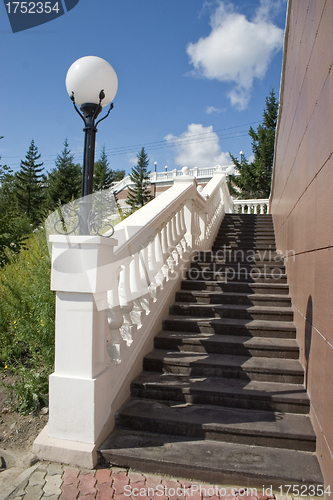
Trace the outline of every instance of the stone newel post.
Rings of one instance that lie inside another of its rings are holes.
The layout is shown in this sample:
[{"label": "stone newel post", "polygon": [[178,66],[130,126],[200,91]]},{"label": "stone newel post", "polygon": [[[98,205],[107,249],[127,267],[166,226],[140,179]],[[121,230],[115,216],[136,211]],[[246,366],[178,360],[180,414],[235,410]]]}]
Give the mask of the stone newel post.
[{"label": "stone newel post", "polygon": [[[56,291],[55,362],[55,371],[49,378],[49,423],[47,431],[36,440],[34,450],[38,457],[45,458],[45,449],[53,439],[51,459],[75,463],[75,452],[82,453],[86,443],[87,457],[91,457],[93,450],[98,442],[109,417],[111,404],[108,398],[110,391],[110,373],[112,364],[107,352],[107,344],[109,333],[107,318],[107,292],[111,287],[113,275],[117,266],[113,261],[113,250],[118,240],[97,236],[70,236],[54,235],[49,238],[52,243],[52,262],[51,289]],[[64,451],[69,452],[69,459]]]}]

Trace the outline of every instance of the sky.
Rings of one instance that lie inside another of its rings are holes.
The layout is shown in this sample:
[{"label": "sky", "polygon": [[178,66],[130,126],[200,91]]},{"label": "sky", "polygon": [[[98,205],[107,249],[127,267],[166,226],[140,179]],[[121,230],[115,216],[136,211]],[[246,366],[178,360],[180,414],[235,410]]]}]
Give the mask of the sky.
[{"label": "sky", "polygon": [[92,55],[102,57],[112,65],[118,76],[118,89],[110,116],[98,126],[96,145],[96,161],[104,145],[111,169],[122,169],[129,173],[137,161],[136,156],[143,146],[149,156],[149,170],[163,171],[186,166],[208,167],[231,164],[229,152],[238,157],[241,150],[248,159],[252,155],[251,142],[248,131],[251,124],[255,129],[261,121],[266,97],[273,87],[278,98],[282,65],[282,52],[287,1],[283,0],[141,0],[79,0],[78,4],[64,15],[40,26],[16,33],[12,33],[4,2],[0,7],[1,76],[0,85],[1,106],[0,127],[0,163],[18,171],[33,138],[47,172],[53,171],[57,157],[63,149],[66,138],[77,163],[82,163],[84,133],[82,129],[83,122],[74,110],[65,87],[66,74],[73,62],[83,56]]}]

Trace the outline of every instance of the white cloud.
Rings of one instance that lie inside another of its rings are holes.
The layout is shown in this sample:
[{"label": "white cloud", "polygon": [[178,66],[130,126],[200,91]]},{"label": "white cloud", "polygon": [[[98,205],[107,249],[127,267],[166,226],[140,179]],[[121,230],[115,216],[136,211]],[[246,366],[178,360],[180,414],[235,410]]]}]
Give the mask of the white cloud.
[{"label": "white cloud", "polygon": [[204,127],[202,124],[189,124],[187,131],[182,134],[178,137],[171,134],[168,135],[164,138],[169,142],[174,144],[177,154],[175,161],[177,165],[192,167],[211,167],[218,164],[223,165],[232,164],[228,153],[221,152],[218,135],[214,132],[212,126]]},{"label": "white cloud", "polygon": [[271,9],[274,5],[271,0],[261,0],[260,5],[252,21],[248,20],[243,14],[237,13],[232,4],[227,4],[221,1],[212,16],[210,22],[212,30],[206,38],[201,38],[195,43],[190,43],[186,49],[194,68],[194,74],[210,79],[216,79],[223,82],[234,82],[236,85],[228,95],[232,104],[241,109],[245,108],[248,103],[253,82],[255,78],[261,79],[265,76],[270,62],[275,53],[283,47],[283,30],[274,24],[269,17]]},{"label": "white cloud", "polygon": [[207,106],[206,113],[208,114],[212,114],[212,113],[216,114],[223,113],[225,110],[226,109],[216,108],[213,106],[209,106],[208,108]]}]

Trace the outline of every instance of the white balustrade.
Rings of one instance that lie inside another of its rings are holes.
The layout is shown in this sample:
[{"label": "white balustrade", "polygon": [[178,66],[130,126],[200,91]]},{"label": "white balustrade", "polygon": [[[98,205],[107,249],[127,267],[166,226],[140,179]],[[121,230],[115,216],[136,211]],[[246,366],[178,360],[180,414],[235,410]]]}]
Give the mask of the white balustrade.
[{"label": "white balustrade", "polygon": [[[226,211],[232,211],[232,204],[223,171],[217,169],[212,178],[202,191],[198,193],[196,179],[191,177],[189,169],[184,169],[176,176],[172,187],[117,225],[112,240],[105,237],[59,236],[53,237],[52,288],[57,291],[56,348],[55,373],[50,376],[50,402],[49,425],[39,436],[34,445],[34,452],[40,459],[61,461],[92,468],[96,463],[98,447],[112,430],[116,411],[129,396],[131,380],[142,370],[142,358],[153,348],[153,338],[161,329],[162,320],[168,313],[168,305],[179,287],[183,275],[197,251],[210,249]],[[162,174],[172,176],[172,172]]]},{"label": "white balustrade", "polygon": [[252,213],[257,214],[263,214],[268,213],[269,199],[263,199],[243,200],[233,199],[234,211],[235,213],[250,214]]},{"label": "white balustrade", "polygon": [[[196,179],[212,178],[216,172],[221,172],[225,173],[228,165],[220,167],[222,166],[216,165],[218,166],[201,168],[195,167],[189,170],[188,176],[198,178]],[[182,170],[173,169],[172,171],[162,172],[154,172],[150,173],[150,182],[155,183],[162,183],[166,181],[173,181],[177,177],[182,176],[183,174]],[[131,181],[130,176],[126,176],[126,177],[117,183],[116,183],[110,188],[113,192],[117,193],[125,188],[129,186],[133,186],[133,182]]]}]

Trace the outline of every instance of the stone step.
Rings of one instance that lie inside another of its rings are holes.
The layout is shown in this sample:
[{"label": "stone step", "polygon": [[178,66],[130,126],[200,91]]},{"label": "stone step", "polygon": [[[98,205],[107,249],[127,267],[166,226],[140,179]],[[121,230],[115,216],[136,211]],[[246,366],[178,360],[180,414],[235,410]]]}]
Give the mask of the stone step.
[{"label": "stone step", "polygon": [[305,451],[316,451],[316,438],[308,415],[300,414],[284,414],[268,411],[222,407],[206,405],[182,404],[172,402],[156,401],[147,399],[131,398],[117,411],[116,422],[118,427],[139,431],[190,437],[243,444],[300,450]]},{"label": "stone step", "polygon": [[249,269],[249,271],[244,270],[239,272],[231,268],[224,271],[204,271],[194,268],[190,268],[185,277],[189,280],[210,281],[240,282],[257,283],[269,283],[276,282],[287,284],[287,275],[279,273],[279,269],[275,270],[273,269],[269,272],[263,268],[263,270]]},{"label": "stone step", "polygon": [[252,231],[248,230],[247,231],[234,229],[234,230],[227,228],[218,232],[216,236],[217,239],[225,237],[235,239],[235,238],[239,239],[240,238],[245,239],[256,240],[262,238],[271,238],[275,241],[275,234],[273,229],[265,231],[261,230]]},{"label": "stone step", "polygon": [[192,290],[190,291],[203,290],[209,292],[243,293],[249,294],[253,293],[266,294],[264,293],[287,295],[289,294],[289,288],[287,284],[275,283],[276,282],[268,283],[254,283],[242,282],[234,283],[218,281],[183,280],[181,284],[181,290]]},{"label": "stone step", "polygon": [[[323,479],[317,459],[314,454],[307,452],[219,442],[194,438],[190,438],[118,429],[103,443],[99,450],[101,460],[120,467],[129,467],[137,471],[164,474],[217,484],[236,484],[256,488],[251,498],[255,497],[255,491],[262,494],[263,484],[276,489],[285,484],[323,485]],[[221,489],[221,498],[224,493]]]},{"label": "stone step", "polygon": [[179,316],[177,315],[168,315],[162,322],[163,330],[180,332],[181,331],[195,333],[213,333],[225,335],[236,335],[258,337],[289,338],[296,338],[296,330],[295,326],[292,322],[272,321],[238,319],[222,318],[224,319]]},{"label": "stone step", "polygon": [[274,272],[278,274],[285,274],[286,269],[284,265],[280,262],[258,262],[254,263],[246,262],[227,262],[229,263],[215,261],[208,263],[195,261],[191,263],[191,269],[198,269],[204,271],[210,271],[215,272],[229,270],[234,270],[238,272],[250,273],[253,269],[253,274],[257,270],[261,273],[266,271],[269,273]]},{"label": "stone step", "polygon": [[251,243],[252,242],[246,243],[232,243],[228,242],[222,243],[224,242],[214,243],[212,247],[212,251],[215,252],[220,251],[221,249],[234,251],[237,250],[243,250],[244,252],[249,251],[267,251],[271,250],[272,252],[276,252],[276,247],[275,243],[273,244],[268,244],[259,242],[255,244]]},{"label": "stone step", "polygon": [[268,411],[308,414],[310,407],[308,395],[302,384],[247,380],[240,378],[227,378],[184,376],[158,372],[143,372],[131,383],[131,396],[147,399],[155,399],[161,401],[171,401],[183,403],[204,404],[236,408],[252,409]]},{"label": "stone step", "polygon": [[144,357],[143,364],[144,371],[153,371],[176,374],[187,376],[194,376],[232,378],[242,378],[248,380],[280,382],[289,383],[302,384],[304,380],[304,371],[299,360],[258,357],[218,354],[181,353],[158,349],[155,349]]},{"label": "stone step", "polygon": [[155,338],[154,343],[155,349],[169,350],[181,352],[227,354],[232,355],[266,357],[282,358],[287,359],[299,359],[299,347],[297,341],[294,339],[255,337],[231,335],[221,335],[210,333],[202,333],[196,334],[183,332],[167,331],[162,330]]},{"label": "stone step", "polygon": [[223,246],[219,251],[215,252],[210,251],[202,252],[198,252],[193,261],[196,262],[208,263],[211,262],[226,262],[224,263],[233,262],[237,263],[237,262],[254,264],[259,263],[271,263],[284,264],[284,260],[283,256],[275,252],[266,251],[255,253],[251,250],[245,251],[234,251],[229,249],[224,251]]},{"label": "stone step", "polygon": [[239,293],[215,291],[208,292],[204,291],[189,291],[183,290],[176,292],[175,302],[185,302],[203,304],[223,304],[264,306],[291,307],[291,297],[287,295],[263,293],[259,294]]},{"label": "stone step", "polygon": [[293,321],[293,309],[290,307],[264,306],[230,305],[232,304],[204,304],[176,302],[170,305],[169,310],[171,315],[180,315],[200,317],[219,318],[248,319],[279,321]]}]

